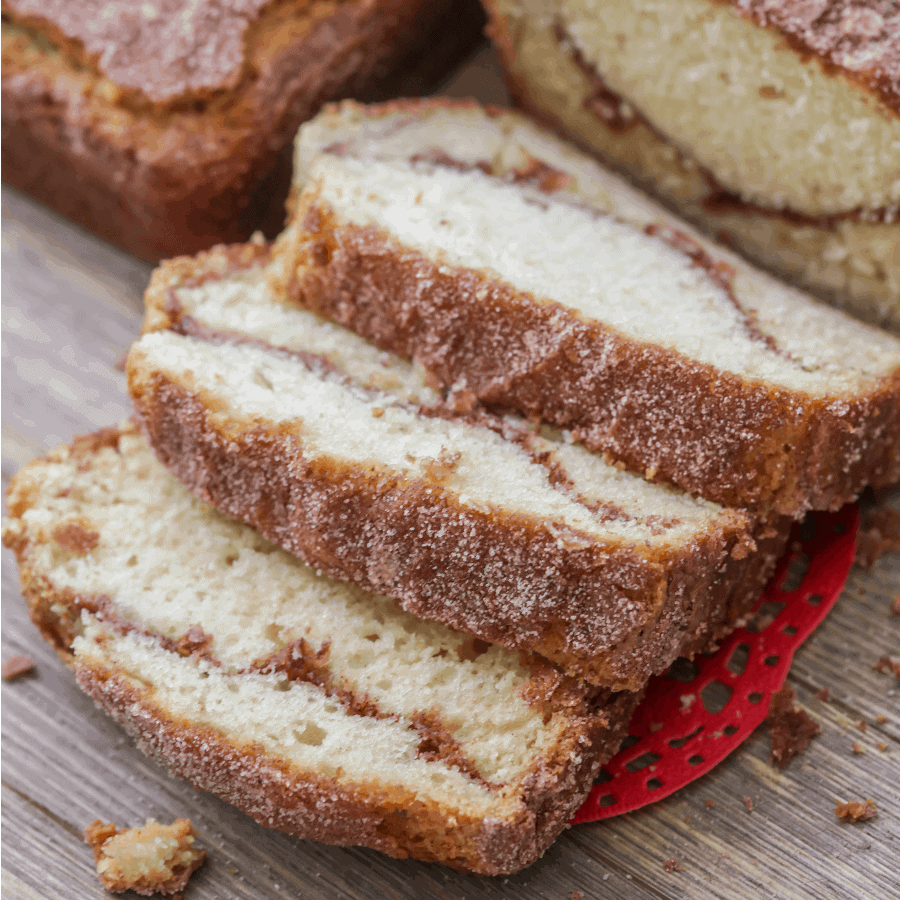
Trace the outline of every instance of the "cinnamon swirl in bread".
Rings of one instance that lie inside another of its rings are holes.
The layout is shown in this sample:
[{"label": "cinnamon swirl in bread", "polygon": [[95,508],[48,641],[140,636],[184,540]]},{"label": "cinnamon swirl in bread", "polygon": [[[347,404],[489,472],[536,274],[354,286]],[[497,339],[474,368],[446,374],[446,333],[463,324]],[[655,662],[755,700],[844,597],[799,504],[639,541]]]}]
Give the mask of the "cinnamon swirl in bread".
[{"label": "cinnamon swirl in bread", "polygon": [[705,239],[586,157],[515,113],[428,99],[365,108],[351,103],[330,108],[300,130],[296,150],[292,220],[276,245],[282,268],[273,268],[275,291],[362,334],[382,348],[419,362],[445,387],[499,408],[512,408],[569,430],[592,449],[609,453],[630,468],[720,503],[800,517],[808,509],[840,508],[868,484],[889,484],[900,479],[900,339],[858,322],[769,278]]},{"label": "cinnamon swirl in bread", "polygon": [[537,431],[523,420],[487,414],[467,396],[442,397],[419,370],[342,328],[274,297],[268,287],[270,261],[266,246],[250,244],[167,262],[156,272],[146,295],[145,335],[132,347],[127,366],[130,390],[144,430],[161,461],[197,496],[331,575],[398,599],[405,609],[497,643],[538,652],[586,681],[634,691],[678,656],[695,652],[735,624],[760,594],[784,541],[784,528],[770,528],[745,512],[726,509],[622,471],[563,435]]},{"label": "cinnamon swirl in bread", "polygon": [[35,624],[70,665],[81,687],[172,772],[229,801],[266,826],[334,844],[368,846],[398,857],[412,856],[483,874],[510,873],[534,861],[561,831],[589,789],[599,766],[616,751],[639,695],[616,694],[569,679],[550,663],[488,644],[404,613],[395,603],[318,575],[249,528],[222,516],[194,498],[166,472],[132,425],[83,438],[25,467],[12,481],[4,541],[18,556],[23,588]]}]

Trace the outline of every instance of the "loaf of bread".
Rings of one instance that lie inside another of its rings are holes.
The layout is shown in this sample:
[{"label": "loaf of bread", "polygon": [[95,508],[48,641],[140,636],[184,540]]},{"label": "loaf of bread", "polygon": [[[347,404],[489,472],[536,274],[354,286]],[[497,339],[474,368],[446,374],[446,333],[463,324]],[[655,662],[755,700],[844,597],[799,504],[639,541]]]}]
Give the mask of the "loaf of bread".
[{"label": "loaf of bread", "polygon": [[137,3],[120,0],[3,0],[2,145],[3,178],[106,239],[149,261],[207,248],[220,241],[245,240],[259,227],[274,235],[284,223],[284,203],[290,178],[290,144],[298,125],[327,101],[346,96],[384,98],[397,92],[426,93],[479,39],[484,15],[475,0],[347,0],[337,3],[195,0],[159,0]]},{"label": "loaf of bread", "polygon": [[613,694],[567,678],[548,662],[494,646],[406,614],[394,602],[322,577],[248,528],[198,502],[164,470],[133,426],[85,437],[24,468],[12,481],[4,541],[18,556],[23,589],[35,624],[72,668],[81,687],[172,772],[225,799],[268,826],[329,843],[368,846],[398,857],[412,856],[483,874],[507,874],[536,860],[565,825],[588,791],[598,768],[621,743],[639,694]]},{"label": "loaf of bread", "polygon": [[491,32],[505,69],[509,90],[522,106],[622,170],[710,234],[727,241],[750,258],[869,320],[900,331],[900,6],[890,0],[579,0],[486,0]]},{"label": "loaf of bread", "polygon": [[366,108],[350,103],[330,108],[302,128],[297,142],[292,220],[276,245],[282,267],[273,269],[275,291],[364,335],[385,350],[416,360],[447,389],[566,428],[593,450],[607,452],[630,468],[719,503],[800,517],[808,509],[838,509],[868,484],[890,484],[900,478],[900,340],[812,300],[756,271],[699,235],[593,162],[519,115],[457,101],[407,101]]},{"label": "loaf of bread", "polygon": [[784,542],[784,529],[756,523],[751,514],[722,508],[624,472],[561,435],[535,433],[524,421],[490,415],[458,396],[446,402],[414,368],[342,328],[273,297],[267,287],[268,249],[251,243],[165,263],[154,275],[146,296],[145,335],[132,347],[127,364],[129,387],[146,435],[161,461],[200,499],[260,530],[268,538],[328,574],[398,599],[406,610],[503,645],[534,651],[554,660],[570,674],[610,688],[636,690],[679,656],[696,652],[733,626],[759,596]]}]

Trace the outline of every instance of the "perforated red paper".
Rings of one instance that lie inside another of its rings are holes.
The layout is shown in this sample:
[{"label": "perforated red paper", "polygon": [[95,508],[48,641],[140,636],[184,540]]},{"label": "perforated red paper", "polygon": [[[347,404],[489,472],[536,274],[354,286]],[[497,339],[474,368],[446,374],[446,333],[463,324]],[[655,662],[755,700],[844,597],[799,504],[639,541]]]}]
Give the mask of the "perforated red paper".
[{"label": "perforated red paper", "polygon": [[859,519],[858,508],[853,504],[834,514],[813,514],[794,530],[789,547],[764,595],[757,604],[752,624],[733,632],[713,655],[700,655],[690,664],[682,662],[650,682],[646,697],[633,716],[625,746],[606,766],[572,823],[589,822],[629,812],[668,796],[712,769],[746,739],[767,716],[771,694],[782,688],[796,650],[827,614],[841,592],[853,562]]}]

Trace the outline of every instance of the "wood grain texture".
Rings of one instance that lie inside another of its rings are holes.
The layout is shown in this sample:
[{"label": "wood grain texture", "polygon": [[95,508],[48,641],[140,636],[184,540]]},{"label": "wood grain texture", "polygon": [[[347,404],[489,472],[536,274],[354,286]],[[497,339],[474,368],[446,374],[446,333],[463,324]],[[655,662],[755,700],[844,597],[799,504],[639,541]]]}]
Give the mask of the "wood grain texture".
[{"label": "wood grain texture", "polygon": [[[3,898],[98,898],[107,896],[95,879],[90,849],[79,840],[83,828],[97,816],[124,825],[189,816],[210,859],[188,887],[188,900],[254,898],[376,898],[568,900],[577,889],[585,898],[727,900],[758,898],[822,898],[840,900],[900,897],[900,695],[896,679],[871,668],[882,654],[900,655],[900,619],[889,614],[890,598],[900,592],[900,556],[884,557],[870,573],[856,568],[832,613],[796,657],[790,678],[800,703],[823,728],[807,753],[781,772],[768,765],[769,739],[762,729],[714,772],[665,801],[627,816],[568,830],[535,866],[509,879],[478,879],[430,865],[389,859],[371,851],[328,847],[263,829],[238,811],[172,777],[134,747],[123,731],[94,707],[27,619],[12,556],[4,550],[2,657],[25,652],[36,660],[35,675],[3,684]],[[8,188],[3,188],[3,484],[27,460],[78,434],[118,421],[130,413],[122,373],[115,367],[139,329],[142,293],[150,268],[83,232]],[[503,95],[489,53],[478,55],[447,91],[502,101]],[[856,825],[840,824],[832,811],[837,801],[870,797],[876,802],[878,817]],[[684,870],[666,873],[663,862],[675,856]],[[823,685],[831,690],[830,704],[813,696]],[[751,796],[755,810],[746,810],[742,797]],[[854,756],[852,743],[859,742],[866,753]],[[854,723],[867,722],[865,734]]]}]

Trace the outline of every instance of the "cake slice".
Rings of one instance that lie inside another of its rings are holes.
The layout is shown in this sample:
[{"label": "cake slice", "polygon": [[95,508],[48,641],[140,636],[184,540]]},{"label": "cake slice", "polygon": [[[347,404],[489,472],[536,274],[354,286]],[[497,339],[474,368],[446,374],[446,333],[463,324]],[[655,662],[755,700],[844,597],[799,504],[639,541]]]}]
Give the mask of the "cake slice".
[{"label": "cake slice", "polygon": [[894,0],[604,0],[484,0],[491,18],[490,30],[512,95],[524,108],[587,147],[677,209],[678,213],[760,263],[863,317],[900,332],[900,7]]},{"label": "cake slice", "polygon": [[350,327],[383,348],[423,364],[441,385],[500,408],[509,407],[567,429],[592,449],[608,453],[631,468],[717,502],[800,517],[806,510],[839,508],[868,484],[888,484],[900,479],[900,339],[861,324],[761,274],[698,235],[590,160],[518,115],[465,102],[413,101],[366,108],[350,103],[328,109],[301,130],[296,147],[294,200],[290,224],[276,245],[284,268],[274,270],[275,288],[296,302]]},{"label": "cake slice", "polygon": [[74,671],[80,687],[174,773],[230,802],[266,826],[334,844],[368,846],[398,857],[412,856],[483,874],[511,873],[537,859],[565,825],[588,791],[598,768],[618,748],[639,695],[611,693],[568,678],[546,661],[490,645],[402,612],[394,602],[318,575],[247,527],[224,517],[193,497],[167,473],[132,425],[80,439],[27,466],[12,481],[3,541],[15,551],[32,620]]},{"label": "cake slice", "polygon": [[145,334],[131,349],[127,365],[129,387],[144,431],[161,461],[195,494],[218,509],[259,529],[265,536],[326,573],[398,599],[404,609],[499,644],[539,652],[579,678],[612,688],[636,690],[680,655],[696,652],[734,624],[760,594],[784,541],[784,529],[649,482],[610,465],[561,434],[539,433],[522,420],[489,415],[461,395],[446,401],[415,368],[344,329],[274,297],[268,287],[269,252],[265,246],[251,243],[169,262],[156,271],[146,295]]}]

